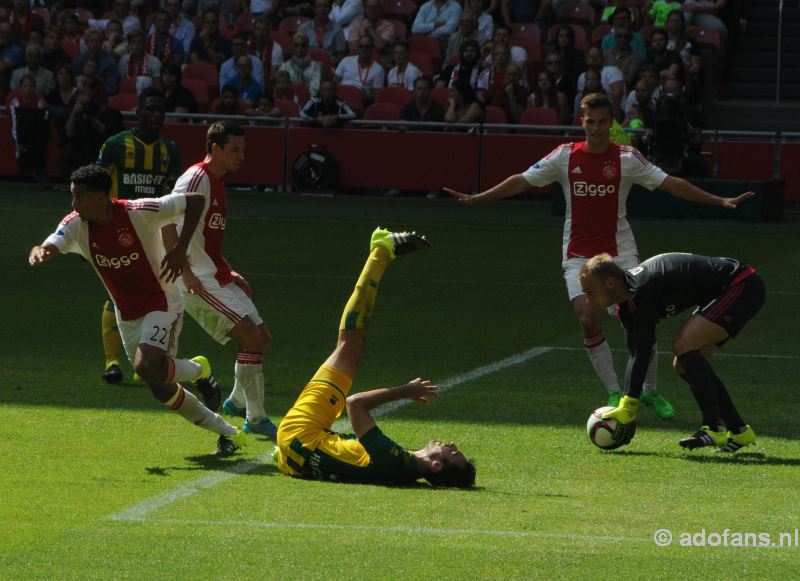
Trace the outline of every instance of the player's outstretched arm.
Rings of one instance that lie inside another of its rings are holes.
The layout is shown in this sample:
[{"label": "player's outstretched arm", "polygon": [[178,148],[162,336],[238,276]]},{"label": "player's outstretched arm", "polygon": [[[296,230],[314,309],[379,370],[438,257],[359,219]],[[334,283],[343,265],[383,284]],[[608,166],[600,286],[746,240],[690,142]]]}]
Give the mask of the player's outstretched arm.
[{"label": "player's outstretched arm", "polygon": [[511,176],[499,184],[481,193],[473,195],[461,192],[445,187],[443,190],[461,202],[469,205],[484,202],[506,198],[521,194],[528,189],[529,184],[522,174],[516,174]]},{"label": "player's outstretched arm", "polygon": [[369,412],[376,407],[385,403],[406,399],[428,404],[430,398],[438,393],[438,387],[427,380],[417,378],[408,383],[395,387],[377,389],[352,395],[347,398],[346,404],[351,425],[355,434],[360,437],[366,433],[376,425]]},{"label": "player's outstretched arm", "polygon": [[710,193],[703,190],[683,179],[672,176],[668,176],[662,183],[660,187],[674,196],[679,198],[698,203],[720,206],[729,209],[736,209],[740,204],[754,196],[754,192],[750,191],[733,198],[723,198]]},{"label": "player's outstretched arm", "polygon": [[30,250],[28,261],[31,266],[36,266],[48,261],[59,254],[58,248],[51,244],[36,245]]},{"label": "player's outstretched arm", "polygon": [[193,192],[185,194],[186,206],[184,213],[184,225],[177,242],[173,248],[167,252],[161,264],[162,270],[160,277],[169,282],[176,280],[180,275],[186,261],[189,243],[197,228],[205,203],[205,195]]}]

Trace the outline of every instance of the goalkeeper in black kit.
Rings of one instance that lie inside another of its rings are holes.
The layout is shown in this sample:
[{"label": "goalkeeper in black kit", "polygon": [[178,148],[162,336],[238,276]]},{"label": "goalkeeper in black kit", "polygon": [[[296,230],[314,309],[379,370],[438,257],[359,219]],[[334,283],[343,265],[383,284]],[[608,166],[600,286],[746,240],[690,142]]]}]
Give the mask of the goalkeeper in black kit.
[{"label": "goalkeeper in black kit", "polygon": [[[587,298],[600,310],[616,304],[619,318],[625,330],[628,347],[632,357],[627,374],[626,389],[619,406],[603,415],[604,419],[615,419],[620,423],[633,425],[651,352],[654,347],[656,326],[659,320],[673,317],[691,307],[698,307],[673,337],[674,367],[679,376],[687,382],[702,414],[702,427],[691,436],[680,440],[679,445],[689,449],[712,446],[723,452],[734,452],[756,441],[754,430],[742,419],[722,381],[710,366],[710,358],[730,338],[736,337],[745,324],[759,311],[765,301],[766,293],[764,283],[753,267],[730,258],[701,256],[685,253],[666,253],[650,258],[634,268],[622,270],[607,253],[598,255],[589,260],[580,273],[580,284]],[[628,441],[634,436],[631,428],[627,437]]]}]

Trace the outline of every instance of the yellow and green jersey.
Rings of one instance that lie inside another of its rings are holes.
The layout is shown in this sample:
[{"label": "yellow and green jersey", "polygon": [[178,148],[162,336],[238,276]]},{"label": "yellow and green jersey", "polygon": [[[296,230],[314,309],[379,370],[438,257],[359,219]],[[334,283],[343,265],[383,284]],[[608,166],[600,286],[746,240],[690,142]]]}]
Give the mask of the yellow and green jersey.
[{"label": "yellow and green jersey", "polygon": [[150,144],[146,144],[138,138],[136,128],[109,137],[101,148],[97,163],[109,169],[113,182],[111,193],[111,198],[135,199],[145,197],[159,197],[167,193],[181,173],[181,162],[177,146],[174,141],[162,136],[156,141]]}]

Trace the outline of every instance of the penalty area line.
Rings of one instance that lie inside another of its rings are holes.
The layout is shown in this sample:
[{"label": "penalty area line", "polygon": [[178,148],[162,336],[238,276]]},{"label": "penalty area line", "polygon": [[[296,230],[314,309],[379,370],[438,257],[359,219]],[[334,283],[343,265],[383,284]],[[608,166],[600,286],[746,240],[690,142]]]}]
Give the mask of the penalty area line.
[{"label": "penalty area line", "polygon": [[407,526],[390,526],[331,523],[303,523],[281,522],[180,519],[159,519],[138,520],[153,525],[175,525],[219,527],[244,527],[257,529],[294,530],[333,530],[353,532],[367,532],[428,535],[506,537],[517,538],[542,538],[604,543],[609,542],[652,542],[652,538],[628,536],[598,535],[564,532],[484,529],[453,529]]},{"label": "penalty area line", "polygon": [[[187,483],[135,504],[121,511],[106,517],[106,520],[117,521],[144,521],[148,515],[177,501],[192,496],[200,491],[208,489],[230,480],[241,474],[245,474],[271,462],[271,450],[247,462],[243,462],[229,468]],[[551,347],[537,347],[451,377],[439,382],[439,391],[444,392],[457,386],[522,363],[528,360],[551,351]],[[373,417],[383,417],[411,402],[399,401],[380,406],[373,411]],[[333,427],[336,432],[349,425],[347,421],[338,420]]]}]

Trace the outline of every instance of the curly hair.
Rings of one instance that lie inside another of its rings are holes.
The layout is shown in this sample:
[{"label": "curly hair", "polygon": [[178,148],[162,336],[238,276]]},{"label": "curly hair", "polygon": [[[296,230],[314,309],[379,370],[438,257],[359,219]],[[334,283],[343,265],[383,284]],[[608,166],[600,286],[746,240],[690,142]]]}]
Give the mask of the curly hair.
[{"label": "curly hair", "polygon": [[89,164],[74,170],[70,176],[70,181],[76,185],[85,185],[90,192],[103,192],[108,194],[112,187],[112,179],[108,171],[102,166],[95,164]]}]

